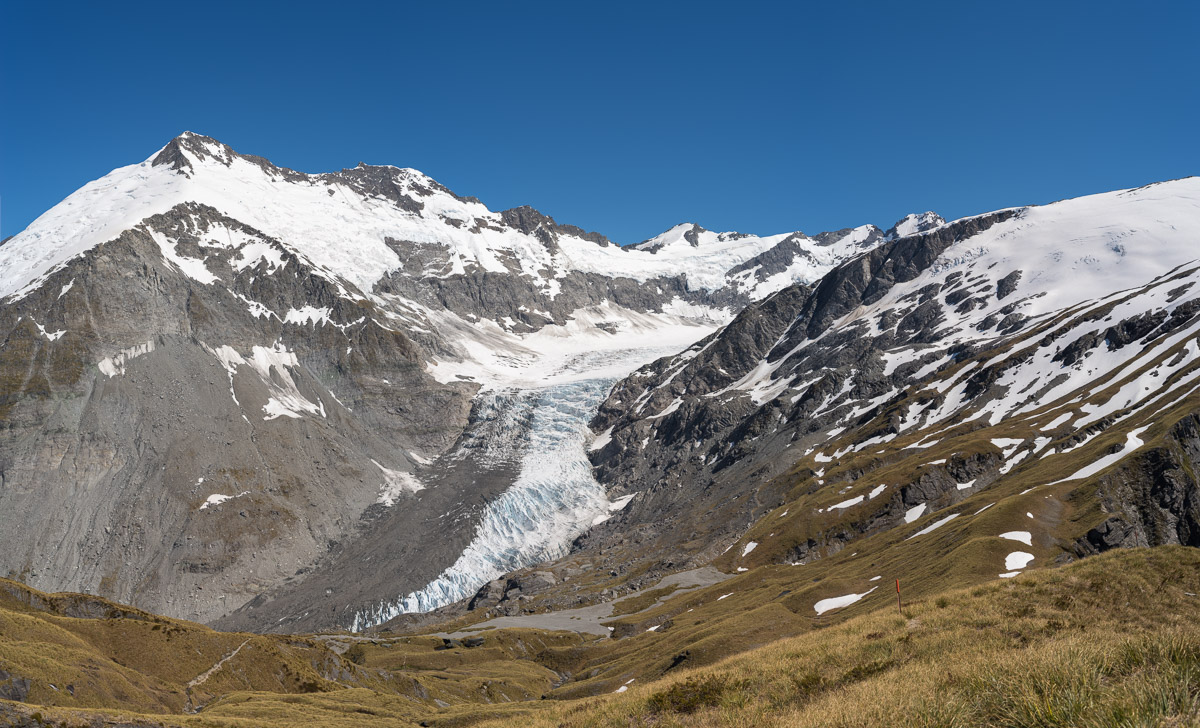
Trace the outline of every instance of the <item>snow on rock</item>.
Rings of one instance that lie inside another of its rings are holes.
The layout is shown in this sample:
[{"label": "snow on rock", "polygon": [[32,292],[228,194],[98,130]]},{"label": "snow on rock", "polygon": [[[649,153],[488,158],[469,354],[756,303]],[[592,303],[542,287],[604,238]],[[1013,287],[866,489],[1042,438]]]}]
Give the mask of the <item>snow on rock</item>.
[{"label": "snow on rock", "polygon": [[1140,437],[1150,426],[1143,426],[1135,429],[1127,433],[1127,439],[1122,449],[1115,453],[1110,454],[1100,458],[1069,476],[1050,484],[1052,485],[1068,481],[1089,477],[1102,471],[1116,463],[1145,444]]},{"label": "snow on rock", "polygon": [[909,214],[897,223],[888,233],[888,238],[897,238],[909,236],[921,232],[927,232],[945,224],[945,220],[931,210],[920,214]]},{"label": "snow on rock", "polygon": [[48,332],[44,326],[31,317],[31,320],[39,331],[40,334],[52,342],[57,340],[63,336],[66,332],[66,330],[61,330],[53,332]]},{"label": "snow on rock", "polygon": [[110,357],[106,357],[98,363],[98,369],[109,378],[125,374],[125,364],[132,359],[151,353],[155,350],[155,344],[153,340],[148,340],[147,342],[125,349]]},{"label": "snow on rock", "polygon": [[164,258],[182,271],[185,275],[202,284],[208,285],[221,280],[208,270],[205,263],[202,259],[189,258],[178,254],[176,250],[176,243],[172,241],[163,233],[153,230],[148,230],[150,236],[158,246]]},{"label": "snow on rock", "polygon": [[923,515],[927,507],[927,504],[922,503],[907,510],[904,517],[904,520],[906,524],[912,523]]},{"label": "snow on rock", "polygon": [[322,402],[313,403],[301,394],[290,370],[300,367],[296,354],[278,342],[270,347],[252,346],[250,357],[244,357],[231,347],[224,345],[214,348],[204,347],[218,360],[229,375],[230,391],[234,403],[240,405],[234,389],[234,378],[240,366],[245,365],[250,367],[267,387],[270,394],[267,404],[263,406],[264,420],[272,420],[280,417],[299,418],[306,414],[320,414],[323,418],[326,413]]},{"label": "snow on rock", "polygon": [[843,608],[857,602],[878,588],[879,587],[874,587],[863,593],[854,593],[842,596],[820,600],[814,604],[814,609],[818,616],[830,610]]},{"label": "snow on rock", "polygon": [[[316,414],[325,415],[323,404],[313,403],[301,394],[289,370],[300,366],[296,355],[281,344],[276,344],[271,347],[253,346],[251,357],[245,361],[261,378],[271,391],[272,395],[263,409],[265,421],[281,417],[299,418],[306,414]],[[273,378],[272,371],[278,376]]]},{"label": "snow on rock", "polygon": [[843,509],[851,507],[860,503],[864,502],[866,496],[860,495],[830,506],[829,510]]},{"label": "snow on rock", "polygon": [[610,519],[614,513],[624,509],[632,500],[638,494],[635,492],[621,497],[608,504],[608,512],[594,517],[591,525],[598,525]]},{"label": "snow on rock", "polygon": [[1075,415],[1071,412],[1064,412],[1040,428],[1043,431],[1052,431],[1064,424]]},{"label": "snow on rock", "polygon": [[[354,188],[353,173],[303,174],[280,169],[240,155],[214,139],[187,133],[171,143],[188,170],[153,163],[158,153],[139,164],[120,168],[78,190],[8,242],[0,253],[0,298],[26,293],[70,259],[136,226],[140,221],[187,201],[203,203],[283,244],[324,271],[365,291],[403,263],[386,241],[401,240],[445,252],[445,261],[424,275],[456,275],[472,270],[508,274],[514,261],[521,273],[541,282],[545,294],[555,296],[561,288],[560,279],[573,272],[641,280],[683,277],[690,290],[733,288],[758,299],[799,281],[815,280],[835,264],[877,243],[882,237],[873,226],[863,226],[835,239],[812,240],[799,233],[760,236],[710,232],[689,224],[679,225],[637,246],[602,245],[568,230],[559,230],[555,246],[505,223],[505,217],[473,199],[458,197],[416,169],[376,168],[401,196],[420,200],[417,207]],[[201,247],[242,247],[239,269],[265,261],[270,272],[283,266],[279,252],[234,230],[211,230],[200,242]],[[151,232],[166,258],[199,283],[216,281],[201,260],[180,256],[165,235]],[[764,277],[751,260],[777,247],[791,258],[785,269]],[[743,262],[751,266],[733,273]]]},{"label": "snow on rock", "polygon": [[596,436],[588,448],[589,451],[597,451],[602,449],[611,442],[614,426],[611,426],[603,432]]},{"label": "snow on rock", "polygon": [[199,510],[204,510],[210,507],[210,506],[215,507],[229,500],[247,495],[250,491],[244,491],[235,495],[214,494],[209,496],[199,508]]},{"label": "snow on rock", "polygon": [[324,324],[329,323],[331,311],[329,307],[316,308],[312,306],[307,305],[299,309],[290,309],[284,317],[284,322],[293,324],[318,326]]},{"label": "snow on rock", "polygon": [[907,540],[920,536],[925,535],[933,531],[951,521],[961,514],[952,514],[938,520],[915,533],[909,536]]},{"label": "snow on rock", "polygon": [[382,471],[385,480],[380,489],[376,503],[391,507],[403,493],[415,493],[424,489],[424,485],[409,473],[388,469],[373,459],[370,461]]},{"label": "snow on rock", "polygon": [[[733,283],[739,289],[755,298],[760,298],[799,281],[813,280],[835,263],[871,246],[880,237],[877,229],[869,225],[854,228],[840,238],[819,243],[799,233],[787,233],[762,237],[729,232],[721,233],[706,230],[692,223],[681,223],[657,236],[630,247],[629,253],[646,256],[651,260],[640,264],[653,269],[675,269],[685,277],[689,288],[713,290]],[[765,277],[757,275],[761,266],[754,266],[729,276],[727,272],[784,243],[795,246],[801,251],[784,270]]]},{"label": "snow on rock", "polygon": [[1025,440],[1013,438],[992,438],[991,443],[1001,449],[1004,458],[1008,458]]}]

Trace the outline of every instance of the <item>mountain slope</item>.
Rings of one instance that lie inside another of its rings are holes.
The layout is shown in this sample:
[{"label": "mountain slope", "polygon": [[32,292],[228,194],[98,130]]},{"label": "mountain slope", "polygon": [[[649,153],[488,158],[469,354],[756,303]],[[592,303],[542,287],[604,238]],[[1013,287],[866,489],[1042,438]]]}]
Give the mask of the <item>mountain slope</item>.
[{"label": "mountain slope", "polygon": [[[1061,455],[1108,429],[1129,435],[1125,455],[1141,444],[1139,424],[1170,424],[1189,413],[1185,408],[1163,423],[1167,409],[1193,400],[1200,370],[1200,312],[1195,285],[1200,273],[1200,180],[1193,178],[1133,190],[970,218],[889,242],[835,269],[816,285],[792,287],[744,310],[729,326],[681,354],[644,367],[616,387],[591,425],[600,434],[591,453],[600,479],[618,495],[636,492],[629,506],[586,537],[587,549],[611,549],[634,538],[641,557],[676,563],[715,557],[746,525],[804,491],[822,506],[791,511],[791,542],[757,550],[748,563],[769,559],[806,561],[842,548],[857,536],[912,520],[1038,466],[1067,460]],[[1073,479],[1092,479],[1120,458],[1093,456],[1095,467],[1061,473]],[[824,510],[853,519],[848,531],[831,523]],[[1163,534],[1140,543],[1177,543],[1180,539]],[[685,545],[712,542],[707,551]]]},{"label": "mountain slope", "polygon": [[[681,349],[712,330],[753,298],[822,272],[880,238],[875,229],[818,236],[727,236],[686,254],[625,249],[525,207],[495,213],[414,170],[363,165],[329,174],[305,175],[187,132],[147,159],[86,185],[0,247],[0,526],[10,536],[0,571],[46,588],[90,591],[191,620],[212,621],[261,596],[276,605],[249,618],[257,628],[305,618],[310,626],[341,624],[428,585],[438,603],[485,582],[493,569],[518,568],[559,550],[611,505],[580,454],[568,489],[536,474],[526,436],[562,398],[542,395],[547,386],[578,388],[554,447],[570,448],[607,384],[652,358]],[[496,515],[512,516],[511,559],[456,567],[472,543],[487,543]],[[506,503],[497,499],[515,486],[526,487]],[[435,587],[444,575],[454,589]]]}]

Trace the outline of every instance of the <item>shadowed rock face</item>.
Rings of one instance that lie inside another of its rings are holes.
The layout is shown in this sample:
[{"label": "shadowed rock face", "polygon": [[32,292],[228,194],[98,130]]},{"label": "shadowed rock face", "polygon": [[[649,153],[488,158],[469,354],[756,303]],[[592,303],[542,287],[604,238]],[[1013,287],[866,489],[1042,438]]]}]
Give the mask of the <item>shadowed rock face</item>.
[{"label": "shadowed rock face", "polygon": [[1200,546],[1200,485],[1194,476],[1200,467],[1200,413],[1194,412],[1175,423],[1168,433],[1165,446],[1151,449],[1132,457],[1117,470],[1099,479],[1096,494],[1103,512],[1109,514],[1102,523],[1089,531],[1076,545],[1078,555],[1089,555],[1120,547],[1140,547],[1170,544]]}]

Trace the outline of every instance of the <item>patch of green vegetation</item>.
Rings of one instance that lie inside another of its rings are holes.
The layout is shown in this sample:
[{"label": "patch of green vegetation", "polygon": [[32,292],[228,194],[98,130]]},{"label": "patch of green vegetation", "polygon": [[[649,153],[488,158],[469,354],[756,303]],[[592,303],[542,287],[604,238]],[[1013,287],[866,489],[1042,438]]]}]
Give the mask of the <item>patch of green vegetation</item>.
[{"label": "patch of green vegetation", "polygon": [[726,676],[718,674],[709,674],[689,678],[671,685],[666,689],[652,694],[647,701],[647,709],[653,713],[691,714],[702,708],[710,708],[720,705],[728,692],[739,689]]}]

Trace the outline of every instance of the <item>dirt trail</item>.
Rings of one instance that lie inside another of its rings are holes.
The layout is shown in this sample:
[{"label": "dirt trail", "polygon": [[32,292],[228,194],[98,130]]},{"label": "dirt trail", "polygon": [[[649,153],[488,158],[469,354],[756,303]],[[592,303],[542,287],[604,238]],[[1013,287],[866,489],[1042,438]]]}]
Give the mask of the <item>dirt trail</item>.
[{"label": "dirt trail", "polygon": [[187,688],[191,689],[203,683],[227,662],[239,653],[240,651],[252,638],[247,638],[234,650],[223,657],[216,663],[206,671],[187,683]]}]

